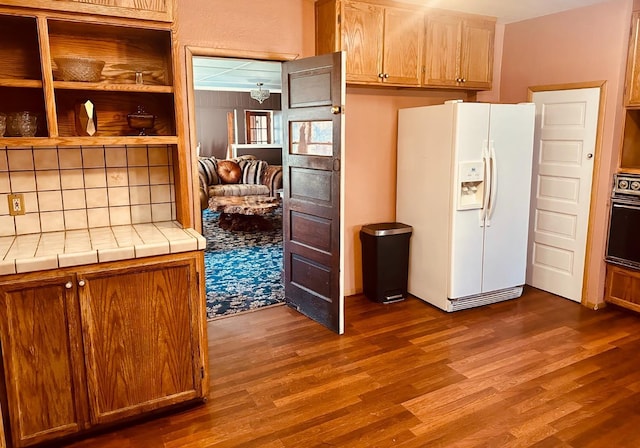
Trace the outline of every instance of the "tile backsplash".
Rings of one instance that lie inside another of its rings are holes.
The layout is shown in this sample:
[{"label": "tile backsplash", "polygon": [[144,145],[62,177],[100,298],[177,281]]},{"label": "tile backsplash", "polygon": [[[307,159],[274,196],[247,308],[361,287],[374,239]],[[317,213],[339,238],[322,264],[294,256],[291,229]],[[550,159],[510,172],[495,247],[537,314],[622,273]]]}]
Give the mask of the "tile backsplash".
[{"label": "tile backsplash", "polygon": [[[174,220],[176,215],[171,146],[163,145],[143,146],[22,148],[0,148],[0,236],[4,236],[144,223]],[[24,195],[25,215],[9,216],[8,196],[12,193],[20,193]]]}]

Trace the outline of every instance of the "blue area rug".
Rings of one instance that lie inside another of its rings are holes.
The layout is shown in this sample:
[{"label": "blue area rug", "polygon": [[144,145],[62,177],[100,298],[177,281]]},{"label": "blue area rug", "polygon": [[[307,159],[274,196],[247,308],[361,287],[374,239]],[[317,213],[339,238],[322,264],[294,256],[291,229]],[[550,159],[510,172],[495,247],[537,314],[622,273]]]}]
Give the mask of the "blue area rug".
[{"label": "blue area rug", "polygon": [[257,231],[248,232],[223,230],[218,225],[219,213],[208,210],[203,210],[203,234],[208,242],[205,252],[207,317],[209,320],[220,317],[284,303],[284,288],[282,278],[283,261],[282,238],[282,209],[280,208],[264,217],[272,222],[273,230]]}]

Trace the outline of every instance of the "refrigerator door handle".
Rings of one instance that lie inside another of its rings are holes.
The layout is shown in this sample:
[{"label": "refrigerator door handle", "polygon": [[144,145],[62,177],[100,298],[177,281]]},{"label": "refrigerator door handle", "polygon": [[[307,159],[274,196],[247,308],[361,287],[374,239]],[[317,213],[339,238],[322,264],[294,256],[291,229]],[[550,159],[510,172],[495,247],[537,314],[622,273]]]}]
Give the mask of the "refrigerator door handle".
[{"label": "refrigerator door handle", "polygon": [[487,210],[489,205],[491,177],[488,144],[488,140],[483,141],[482,154],[484,182],[485,187],[483,193],[483,200],[482,207],[480,210],[479,223],[480,227],[484,227],[487,214]]},{"label": "refrigerator door handle", "polygon": [[490,191],[488,208],[486,220],[486,226],[490,226],[491,217],[493,213],[495,205],[497,190],[497,166],[496,155],[493,141],[490,141],[489,157],[490,163],[490,187]]}]

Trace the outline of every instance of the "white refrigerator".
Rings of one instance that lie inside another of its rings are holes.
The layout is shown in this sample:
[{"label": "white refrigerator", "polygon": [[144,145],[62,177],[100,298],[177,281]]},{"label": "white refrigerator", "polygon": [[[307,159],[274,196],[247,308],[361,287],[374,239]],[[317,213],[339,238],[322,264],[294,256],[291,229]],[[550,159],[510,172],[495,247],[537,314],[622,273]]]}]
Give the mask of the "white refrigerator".
[{"label": "white refrigerator", "polygon": [[516,298],[522,294],[526,271],[535,112],[535,104],[495,104],[452,101],[440,105],[400,109],[398,119],[396,220],[413,227],[409,259],[408,293],[449,312]]}]

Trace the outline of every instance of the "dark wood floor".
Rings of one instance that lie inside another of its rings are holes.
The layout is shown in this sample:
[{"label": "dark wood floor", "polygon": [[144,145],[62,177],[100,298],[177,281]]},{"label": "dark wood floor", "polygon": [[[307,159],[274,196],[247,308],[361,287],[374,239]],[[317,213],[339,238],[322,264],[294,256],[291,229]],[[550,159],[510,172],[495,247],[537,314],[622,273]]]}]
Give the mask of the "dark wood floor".
[{"label": "dark wood floor", "polygon": [[611,307],[597,311],[530,288],[521,299],[451,314],[444,313],[414,298],[390,305],[375,304],[360,296],[347,298],[345,335],[337,336],[283,306],[211,322],[209,328],[211,375],[211,391],[208,403],[69,445],[75,448],[126,447],[488,447],[639,447],[640,443],[640,315]]}]

